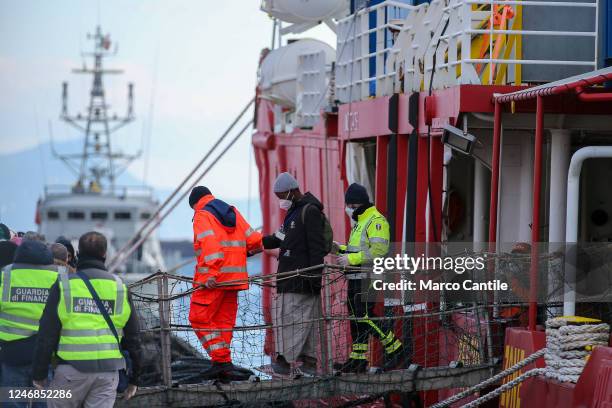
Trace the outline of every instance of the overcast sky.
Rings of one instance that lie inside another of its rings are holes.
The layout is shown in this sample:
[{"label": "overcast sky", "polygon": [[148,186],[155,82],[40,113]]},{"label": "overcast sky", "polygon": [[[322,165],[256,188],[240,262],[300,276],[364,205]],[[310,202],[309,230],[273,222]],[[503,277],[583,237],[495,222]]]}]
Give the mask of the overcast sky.
[{"label": "overcast sky", "polygon": [[[253,0],[167,0],[163,1],[93,0],[0,0],[0,154],[16,152],[49,140],[48,123],[51,119],[55,140],[73,139],[78,146],[80,134],[58,120],[61,104],[61,82],[69,81],[69,108],[74,114],[85,106],[91,78],[70,73],[71,69],[82,65],[81,51],[91,50],[91,42],[86,40],[86,34],[94,31],[98,21],[114,43],[118,43],[118,55],[106,60],[106,67],[125,69],[125,75],[106,77],[107,101],[119,115],[125,111],[127,82],[134,82],[136,122],[115,134],[114,145],[128,153],[140,149],[143,132],[151,124],[147,182],[157,188],[170,188],[176,185],[213,143],[242,107],[254,94],[259,51],[270,44],[272,20],[259,10],[260,2]],[[250,159],[250,132],[204,181],[217,195],[229,198],[247,198],[247,177]],[[324,40],[335,47],[335,37],[328,28],[321,26],[303,35]],[[143,179],[145,160],[140,160],[128,170],[136,177]],[[253,174],[252,195],[257,195],[256,174]]]}]

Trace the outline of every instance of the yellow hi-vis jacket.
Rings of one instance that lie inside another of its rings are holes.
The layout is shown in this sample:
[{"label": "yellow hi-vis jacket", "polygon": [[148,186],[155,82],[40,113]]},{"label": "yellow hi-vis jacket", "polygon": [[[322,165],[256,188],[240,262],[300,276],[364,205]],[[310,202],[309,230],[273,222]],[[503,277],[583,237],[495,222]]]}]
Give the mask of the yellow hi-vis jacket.
[{"label": "yellow hi-vis jacket", "polygon": [[[348,261],[351,266],[359,266],[371,262],[375,258],[386,256],[389,251],[390,241],[390,236],[389,225],[385,217],[377,210],[375,206],[371,206],[357,217],[357,221],[352,230],[347,245],[340,245],[341,252],[348,253]],[[360,279],[366,276],[360,273],[347,275],[347,279]]]},{"label": "yellow hi-vis jacket", "polygon": [[26,338],[38,334],[39,324],[51,286],[56,282],[58,274],[54,265],[13,264],[4,268],[2,272],[0,287],[0,341],[12,341]]}]

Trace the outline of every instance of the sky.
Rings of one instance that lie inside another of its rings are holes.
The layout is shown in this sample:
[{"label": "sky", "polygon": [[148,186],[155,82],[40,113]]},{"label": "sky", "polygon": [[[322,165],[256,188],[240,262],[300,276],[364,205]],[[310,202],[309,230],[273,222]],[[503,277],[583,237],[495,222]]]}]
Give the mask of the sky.
[{"label": "sky", "polygon": [[[89,76],[71,74],[71,69],[81,67],[84,60],[79,52],[91,50],[92,43],[85,38],[99,24],[117,48],[117,55],[106,60],[106,68],[124,68],[124,74],[105,78],[107,97],[112,112],[123,114],[126,108],[127,82],[135,83],[135,122],[114,134],[113,143],[117,149],[130,153],[142,148],[147,154],[128,169],[131,175],[159,189],[170,189],[177,185],[199,160],[254,94],[257,77],[257,65],[261,49],[270,45],[272,20],[259,10],[260,2],[253,0],[167,0],[163,1],[147,0],[0,0],[0,155],[15,153],[49,141],[52,132],[54,141],[72,141],[79,147],[81,134],[59,121],[62,81],[69,81],[69,112],[76,113],[85,107],[91,80]],[[251,151],[249,131],[206,177],[203,182],[219,197],[241,199],[258,196],[257,173]],[[320,39],[335,47],[335,36],[326,26],[320,26],[300,36]]]}]

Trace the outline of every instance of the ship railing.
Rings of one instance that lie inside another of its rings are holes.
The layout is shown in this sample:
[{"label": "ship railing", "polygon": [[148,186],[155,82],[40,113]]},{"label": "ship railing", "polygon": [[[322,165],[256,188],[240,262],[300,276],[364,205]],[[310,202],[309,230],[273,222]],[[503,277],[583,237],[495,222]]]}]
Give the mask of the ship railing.
[{"label": "ship railing", "polygon": [[337,60],[335,66],[335,92],[337,100],[343,103],[366,99],[370,97],[383,95],[385,91],[383,85],[387,79],[394,76],[395,72],[386,70],[386,61],[392,50],[394,35],[402,28],[395,22],[404,19],[412,12],[425,6],[414,6],[405,2],[388,0],[356,11],[350,16],[338,21],[337,30]]},{"label": "ship railing", "polygon": [[[406,362],[397,370],[377,374],[374,381],[357,375],[337,376],[335,364],[346,361],[350,351],[350,322],[362,320],[347,313],[345,279],[346,274],[363,273],[367,268],[343,267],[336,265],[318,265],[313,267],[269,275],[256,275],[249,278],[250,289],[239,293],[238,320],[234,328],[215,328],[214,333],[233,332],[232,357],[234,365],[252,370],[261,377],[261,383],[234,383],[225,390],[244,402],[261,402],[322,399],[336,396],[381,395],[393,392],[411,392],[474,385],[489,377],[497,369],[496,360],[487,354],[484,316],[491,313],[493,307],[488,303],[456,305],[453,309],[428,305],[426,300],[402,305],[385,302],[394,312],[368,318],[388,333],[401,325],[405,334],[395,337],[406,345],[402,352],[407,359],[432,347],[448,348],[430,361],[413,361],[422,366],[411,366]],[[199,380],[199,375],[205,370],[208,357],[195,333],[202,330],[206,336],[212,329],[194,329],[190,323],[191,295],[201,287],[189,277],[174,274],[175,270],[157,273],[129,285],[134,306],[140,317],[141,338],[145,344],[142,399],[133,402],[150,406],[162,405],[169,398],[182,398],[182,403],[196,405],[212,405],[219,396],[213,385]],[[298,382],[269,373],[271,359],[269,349],[272,334],[278,334],[279,329],[301,331],[308,327],[315,335],[318,359],[315,376]],[[321,312],[307,318],[297,314],[281,322],[277,319],[280,312],[276,305],[278,295],[274,289],[279,281],[313,275],[322,275]],[[369,352],[371,358],[384,353],[375,345]],[[461,322],[451,322],[451,315],[460,315]],[[182,396],[169,395],[176,389],[181,390]],[[247,282],[237,281],[222,284],[226,286]],[[158,401],[160,391],[167,393]],[[321,380],[328,385],[320,388]],[[459,354],[449,348],[450,343]],[[449,330],[448,323],[456,327]],[[449,338],[440,340],[446,334]]]},{"label": "ship railing", "polygon": [[94,197],[99,196],[110,196],[122,198],[153,198],[154,194],[153,188],[149,186],[140,186],[136,185],[128,186],[119,186],[109,187],[105,186],[100,188],[96,187],[83,187],[76,185],[47,185],[44,189],[45,197],[62,196],[76,194],[85,195]]},{"label": "ship railing", "polygon": [[463,84],[500,85],[548,82],[596,69],[598,60],[598,2],[589,0],[582,2],[573,1],[453,0],[447,5],[442,1],[434,0],[427,6],[426,10],[407,17],[392,49],[386,67],[387,72],[395,72],[395,76],[386,81],[385,94],[428,90],[433,77],[432,89],[438,89]]}]

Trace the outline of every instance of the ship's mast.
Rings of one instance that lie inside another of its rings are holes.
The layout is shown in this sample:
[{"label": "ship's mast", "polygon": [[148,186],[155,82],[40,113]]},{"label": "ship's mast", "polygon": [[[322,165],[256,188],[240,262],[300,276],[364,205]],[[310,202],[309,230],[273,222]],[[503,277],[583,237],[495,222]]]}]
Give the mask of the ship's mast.
[{"label": "ship's mast", "polygon": [[88,34],[87,38],[94,41],[94,51],[82,54],[87,57],[93,57],[94,66],[90,68],[84,63],[82,68],[73,69],[73,73],[86,74],[93,74],[93,80],[89,104],[86,108],[86,114],[79,113],[72,115],[68,113],[68,82],[63,82],[61,119],[84,133],[84,141],[82,153],[76,154],[57,154],[78,176],[77,182],[73,187],[74,192],[100,192],[104,189],[110,192],[115,192],[115,181],[117,177],[140,153],[133,155],[112,152],[111,143],[111,134],[133,120],[133,83],[128,83],[128,101],[127,112],[125,116],[120,117],[115,114],[110,115],[106,101],[103,79],[103,74],[121,74],[121,70],[103,68],[103,58],[115,54],[116,50],[110,51],[111,43],[109,34],[103,36],[101,27],[97,25],[95,35]]}]

